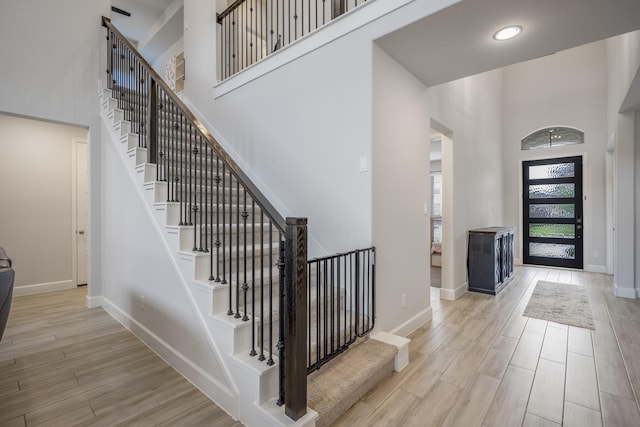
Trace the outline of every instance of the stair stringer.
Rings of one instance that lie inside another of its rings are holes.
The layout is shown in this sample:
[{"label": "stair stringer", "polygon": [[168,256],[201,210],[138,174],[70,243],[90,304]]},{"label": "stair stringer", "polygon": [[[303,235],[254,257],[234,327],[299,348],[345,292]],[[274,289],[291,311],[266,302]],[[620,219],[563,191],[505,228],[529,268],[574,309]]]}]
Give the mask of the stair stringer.
[{"label": "stair stringer", "polygon": [[138,148],[138,136],[130,133],[131,125],[124,120],[123,112],[117,108],[117,101],[111,98],[111,90],[103,89],[99,93],[102,108],[101,116],[105,126],[109,131],[116,149],[138,194],[143,201],[148,215],[157,233],[162,236],[164,248],[172,260],[173,268],[178,274],[191,304],[195,308],[201,325],[206,332],[207,342],[222,364],[226,378],[234,390],[229,390],[221,384],[216,385],[220,392],[212,391],[210,387],[202,387],[200,378],[191,378],[185,371],[181,373],[236,419],[249,426],[314,426],[318,414],[310,408],[305,416],[295,422],[284,415],[284,408],[276,405],[278,385],[278,368],[277,357],[271,367],[249,355],[251,322],[243,322],[225,314],[212,312],[215,294],[219,296],[229,285],[209,285],[197,280],[202,262],[198,263],[198,258],[204,258],[206,254],[180,251],[179,228],[170,202],[158,202],[158,197],[166,193],[166,183],[155,181],[155,165],[146,163],[146,149]]}]

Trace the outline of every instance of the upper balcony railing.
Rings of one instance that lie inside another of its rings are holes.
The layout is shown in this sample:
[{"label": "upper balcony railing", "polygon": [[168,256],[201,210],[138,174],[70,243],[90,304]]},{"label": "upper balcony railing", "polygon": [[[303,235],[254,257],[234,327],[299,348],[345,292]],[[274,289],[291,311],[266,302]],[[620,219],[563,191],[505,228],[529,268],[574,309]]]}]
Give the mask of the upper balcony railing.
[{"label": "upper balcony railing", "polygon": [[312,32],[339,16],[365,2],[367,0],[236,0],[224,11],[218,15],[219,64],[220,80],[223,80],[257,62],[287,45]]}]

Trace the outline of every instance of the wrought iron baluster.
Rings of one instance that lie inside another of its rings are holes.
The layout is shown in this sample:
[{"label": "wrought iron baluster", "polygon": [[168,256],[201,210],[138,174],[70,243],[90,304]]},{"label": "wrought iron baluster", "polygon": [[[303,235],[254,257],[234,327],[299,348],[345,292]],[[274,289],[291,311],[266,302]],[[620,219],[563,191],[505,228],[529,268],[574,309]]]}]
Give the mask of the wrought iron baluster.
[{"label": "wrought iron baluster", "polygon": [[[216,213],[216,238],[212,245],[215,247],[216,267],[216,271],[214,276],[214,251],[212,250],[210,254],[210,273],[209,280],[212,281],[220,282],[219,273],[219,250],[221,243],[219,237],[219,185],[220,181],[219,170],[219,159],[216,155],[215,164],[216,162],[216,170],[214,176],[213,165],[213,160],[211,163],[211,175],[216,185],[215,211]],[[211,198],[211,220],[213,220],[213,195]]]},{"label": "wrought iron baluster", "polygon": [[211,219],[209,209],[209,201],[211,196],[210,191],[212,184],[213,176],[209,177],[209,164],[212,157],[211,150],[208,144],[204,144],[204,162],[203,171],[205,178],[204,183],[201,185],[204,186],[204,203],[203,207],[204,213],[204,242],[203,251],[207,254],[210,250],[210,221]]},{"label": "wrought iron baluster", "polygon": [[269,295],[269,301],[268,305],[269,315],[269,338],[268,342],[269,348],[269,357],[267,363],[269,365],[274,365],[273,356],[273,288],[273,268],[274,264],[273,259],[273,228],[272,223],[273,222],[269,221],[269,237],[268,241],[269,247],[269,279],[268,283]]},{"label": "wrought iron baluster", "polygon": [[[243,274],[243,278],[244,282],[242,287],[244,298],[244,308],[243,306],[244,314],[241,320],[245,321],[249,320],[247,307],[247,295],[249,287],[247,281],[247,239],[247,221],[248,217],[247,206],[247,195],[246,190],[243,190],[244,202],[244,208],[242,213],[243,223],[243,252],[244,250],[243,265],[244,269]],[[253,247],[251,251],[255,252],[255,247]],[[239,223],[238,228],[239,230]]]},{"label": "wrought iron baluster", "polygon": [[[254,250],[252,255],[251,274],[251,283],[252,325],[252,347],[250,352],[250,356],[257,356],[256,347],[256,339],[255,335],[256,329],[256,300],[255,296],[256,278],[255,274],[256,266],[255,236],[256,227],[255,200],[252,199],[251,215],[252,221],[252,225],[251,229],[252,233],[251,243]],[[262,248],[260,248],[259,255],[262,256]]]},{"label": "wrought iron baluster", "polygon": [[[264,280],[264,254],[261,250],[260,259],[260,314],[261,318],[260,325],[260,351],[259,360],[262,361],[266,360],[265,353],[265,348],[264,343],[265,339],[264,330],[265,323],[264,300],[264,289],[265,285]],[[264,213],[261,208],[260,217],[260,244],[261,248],[264,248]]]},{"label": "wrought iron baluster", "polygon": [[240,254],[241,252],[240,243],[240,186],[239,181],[236,180],[236,200],[234,204],[236,212],[236,221],[235,225],[236,231],[236,250],[235,254],[236,258],[236,267],[235,265],[236,273],[236,291],[235,295],[236,299],[236,309],[235,318],[240,318],[240,287],[241,289],[240,280]]},{"label": "wrought iron baluster", "polygon": [[204,224],[203,219],[204,207],[206,204],[206,200],[204,206],[203,204],[204,197],[203,196],[203,187],[207,184],[206,171],[203,166],[203,158],[206,158],[206,152],[203,146],[203,141],[202,137],[198,133],[198,162],[197,166],[199,173],[200,182],[199,183],[199,220],[200,226],[199,241],[199,245],[198,252],[204,252],[203,243],[203,234]]}]

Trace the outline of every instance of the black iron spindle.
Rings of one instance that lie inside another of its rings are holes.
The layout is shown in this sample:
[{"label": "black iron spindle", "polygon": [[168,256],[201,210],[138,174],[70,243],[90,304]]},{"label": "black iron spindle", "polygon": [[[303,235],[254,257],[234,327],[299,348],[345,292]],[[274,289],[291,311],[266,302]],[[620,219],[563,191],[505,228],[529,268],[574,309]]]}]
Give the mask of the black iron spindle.
[{"label": "black iron spindle", "polygon": [[268,307],[269,313],[269,337],[268,341],[269,349],[269,357],[267,363],[269,365],[274,365],[273,356],[273,288],[273,229],[271,221],[269,221],[269,226],[268,230],[269,236],[268,242],[269,246],[268,254],[269,258],[269,279],[268,283],[269,299]]},{"label": "black iron spindle", "polygon": [[[256,279],[255,275],[256,265],[255,236],[256,226],[255,202],[252,198],[251,219],[252,217],[252,236],[251,243],[254,250],[252,255],[251,276],[251,291],[252,289],[251,297],[252,307],[251,305],[252,313],[252,328],[251,326],[252,334],[252,347],[250,352],[250,356],[257,356],[256,347],[256,339],[255,335],[256,331],[256,302],[255,295]],[[262,256],[262,248],[260,248],[259,255]]]},{"label": "black iron spindle", "polygon": [[[215,162],[216,164],[216,170],[214,176],[213,167],[213,162],[211,162],[211,175],[216,185],[215,211],[216,213],[216,232],[215,230],[216,237],[215,241],[212,240],[215,248],[216,266],[216,271],[214,276],[214,251],[212,250],[210,254],[210,273],[209,280],[218,282],[220,281],[219,274],[219,249],[220,245],[219,232],[219,185],[220,181],[219,170],[219,165],[220,159],[216,156]],[[212,195],[211,200],[211,217],[213,222],[213,212],[214,210],[213,205],[214,201]]]},{"label": "black iron spindle", "polygon": [[[243,306],[244,314],[241,320],[245,321],[249,320],[247,313],[247,295],[249,287],[247,281],[247,255],[247,221],[248,217],[247,206],[247,195],[246,190],[243,190],[244,202],[244,208],[242,213],[243,225],[243,248],[244,252],[243,263],[243,276],[244,282],[242,286],[244,301],[244,308]],[[255,246],[251,249],[255,252]],[[239,229],[239,223],[238,226]]]},{"label": "black iron spindle", "polygon": [[[240,188],[239,181],[236,181],[236,200],[234,204],[236,212],[236,220],[235,224],[236,232],[236,247],[235,252],[236,260],[236,264],[235,268],[236,272],[236,291],[235,295],[236,303],[236,309],[235,318],[240,318],[240,291],[241,287],[240,283],[240,255],[241,251],[240,244],[240,193]],[[246,258],[246,252],[245,255]]]},{"label": "black iron spindle", "polygon": [[[264,280],[264,255],[261,250],[260,257],[260,314],[261,318],[260,325],[260,351],[259,360],[262,361],[266,360],[264,350],[265,352],[264,343],[265,339],[264,330],[265,323],[264,300],[264,289],[265,285]],[[264,246],[264,214],[261,209],[260,216],[260,244],[262,249]]]}]

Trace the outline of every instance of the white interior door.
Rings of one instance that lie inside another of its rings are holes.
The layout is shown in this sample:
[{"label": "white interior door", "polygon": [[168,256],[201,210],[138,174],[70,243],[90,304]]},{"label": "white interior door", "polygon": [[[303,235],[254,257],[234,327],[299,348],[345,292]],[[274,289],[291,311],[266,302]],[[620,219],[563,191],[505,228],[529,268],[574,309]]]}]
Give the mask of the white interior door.
[{"label": "white interior door", "polygon": [[88,251],[87,234],[88,212],[88,175],[87,152],[87,143],[78,141],[76,144],[76,187],[76,204],[75,208],[76,214],[76,228],[75,232],[76,242],[76,253],[77,285],[83,285],[88,283]]}]

